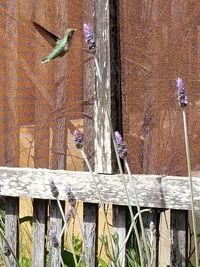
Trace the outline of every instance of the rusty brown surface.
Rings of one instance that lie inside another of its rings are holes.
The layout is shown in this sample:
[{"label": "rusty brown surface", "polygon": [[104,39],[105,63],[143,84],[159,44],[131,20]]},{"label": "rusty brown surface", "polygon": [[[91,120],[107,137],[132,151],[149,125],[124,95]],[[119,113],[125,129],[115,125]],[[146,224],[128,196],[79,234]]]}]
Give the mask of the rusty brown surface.
[{"label": "rusty brown surface", "polygon": [[129,148],[129,160],[133,172],[163,174],[181,175],[185,173],[186,167],[182,125],[182,117],[180,108],[178,107],[175,83],[176,77],[182,77],[185,82],[185,86],[189,101],[188,109],[190,141],[192,153],[193,169],[199,172],[199,121],[198,117],[199,111],[199,99],[200,95],[199,84],[199,45],[200,5],[199,1],[153,1],[121,0],[121,49],[122,71],[123,115],[123,122],[124,136]]},{"label": "rusty brown surface", "polygon": [[[13,128],[12,133],[15,139],[13,142],[17,145],[19,141],[19,134],[14,129],[14,127],[20,129],[32,126],[35,127],[34,144],[35,156],[35,166],[45,167],[49,166],[49,159],[52,155],[51,146],[54,131],[53,130],[57,117],[62,113],[66,121],[66,135],[70,136],[64,153],[69,154],[71,159],[68,165],[69,168],[75,168],[72,158],[76,160],[80,168],[81,161],[72,147],[71,142],[71,133],[78,127],[80,130],[83,126],[83,47],[82,24],[83,20],[82,13],[82,1],[76,1],[75,5],[70,1],[59,1],[59,6],[56,12],[56,6],[58,6],[54,0],[48,1],[16,0],[15,5],[17,6],[18,14],[10,14],[6,7],[6,1],[1,1],[0,8],[0,19],[1,25],[0,30],[1,34],[0,47],[1,64],[0,77],[1,88],[0,95],[0,114],[1,118],[0,127],[0,164],[4,166],[5,160],[5,153],[4,148],[6,135],[4,134],[6,130],[4,122],[10,125],[9,128]],[[37,31],[32,24],[33,20],[45,28],[62,37],[64,29],[68,27],[73,27],[78,29],[74,36],[70,51],[64,57],[55,59],[54,61],[47,64],[41,64],[41,59],[51,52],[52,48]],[[10,104],[12,109],[15,108],[15,118],[13,122],[6,111],[9,107],[6,104],[6,96],[5,87],[11,88],[8,85],[10,78],[17,80],[12,84],[16,89],[15,95],[10,94],[10,99],[14,98],[16,103]],[[56,111],[56,91],[62,85],[65,99],[62,111]],[[6,33],[5,18],[15,24],[15,28],[11,29],[10,36],[10,41],[5,39]],[[63,13],[66,13],[66,20],[59,20],[59,13],[63,7]],[[16,73],[6,71],[6,64],[10,64],[11,68],[16,67]],[[56,66],[58,62],[67,68],[63,71],[59,71]],[[16,43],[16,49],[12,49],[12,42]],[[16,158],[16,163],[20,160]],[[58,72],[56,76],[53,73]],[[17,32],[17,40],[15,37]],[[11,143],[9,140],[5,142]]]}]

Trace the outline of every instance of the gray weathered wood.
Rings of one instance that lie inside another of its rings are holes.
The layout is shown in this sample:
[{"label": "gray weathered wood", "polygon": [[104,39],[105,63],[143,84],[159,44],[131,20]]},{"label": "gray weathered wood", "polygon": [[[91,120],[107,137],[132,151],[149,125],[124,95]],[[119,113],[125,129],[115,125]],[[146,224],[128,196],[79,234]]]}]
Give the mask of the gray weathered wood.
[{"label": "gray weathered wood", "polygon": [[[84,140],[85,147],[85,151],[87,154],[92,169],[95,169],[95,156],[94,142],[95,138],[94,117],[94,110],[95,88],[95,81],[94,62],[94,58],[92,54],[88,53],[84,53],[84,61],[86,62],[83,69],[84,73],[83,77],[84,83],[84,99],[90,99],[85,106],[84,104],[84,113],[90,115],[84,118],[84,136],[88,136]],[[95,267],[97,262],[96,257],[97,257],[98,239],[96,230],[98,222],[98,204],[83,203],[83,214],[84,234],[85,242],[83,242],[83,266],[86,267],[88,266]],[[93,23],[93,0],[84,0],[82,5],[88,8],[83,10],[84,21],[92,27]],[[85,166],[86,171],[88,166]]]},{"label": "gray weathered wood", "polygon": [[[0,167],[0,183],[1,195],[8,196],[21,196],[45,199],[53,199],[49,187],[49,178],[52,178],[58,187],[60,193],[58,198],[61,200],[66,200],[65,185],[67,184],[71,185],[71,187],[77,200],[90,203],[99,203],[93,180],[89,172],[78,172],[59,170],[36,169],[28,168],[16,168]],[[164,177],[156,175],[141,175],[135,174],[134,176],[136,188],[139,198],[139,202],[142,207],[149,207],[173,209],[191,210],[190,197],[189,181],[187,177],[168,176]],[[127,200],[125,195],[121,178],[119,174],[110,175],[98,174],[96,176],[100,189],[102,199],[104,203],[110,203],[118,205],[127,205]],[[200,179],[194,176],[193,181],[195,204],[195,209],[200,211]],[[131,205],[134,206],[136,205],[129,181],[128,176],[125,175],[126,182],[129,193]]]},{"label": "gray weathered wood", "polygon": [[[51,227],[54,231],[55,230],[57,238],[59,239],[61,231],[62,231],[63,223],[62,217],[56,201],[51,201],[50,210],[50,229]],[[52,246],[50,246],[50,266],[52,267],[56,267],[61,266],[61,247],[57,248],[55,248]],[[64,209],[64,204],[63,207]],[[51,240],[50,243],[51,245]],[[62,247],[62,244],[61,245]]]},{"label": "gray weathered wood", "polygon": [[117,28],[118,19],[117,9],[118,1],[108,0],[95,0],[94,3],[95,36],[96,44],[96,61],[98,62],[101,79],[98,76],[98,72],[96,67],[96,88],[95,123],[96,138],[95,139],[95,170],[99,173],[113,173],[117,168],[111,138],[111,132],[107,115],[108,114],[112,122],[112,126],[115,131],[121,129],[121,116],[120,93],[120,63]]},{"label": "gray weathered wood", "polygon": [[188,213],[185,211],[175,210],[171,210],[170,224],[171,242],[170,264],[170,266],[177,267],[185,267],[187,264],[187,257],[188,237]]},{"label": "gray weathered wood", "polygon": [[38,199],[34,199],[33,204],[33,237],[32,244],[33,242],[32,257],[32,265],[33,267],[42,266],[40,267],[45,266],[45,244],[46,224],[47,206],[47,202],[43,200]]},{"label": "gray weathered wood", "polygon": [[95,267],[96,265],[96,257],[97,248],[98,228],[98,208],[97,204],[93,205],[89,203],[84,203],[84,211],[83,215],[84,227],[84,238],[83,242],[84,250],[83,259],[84,267]]},{"label": "gray weathered wood", "polygon": [[[126,207],[121,206],[117,206],[113,205],[113,215],[112,213],[113,218],[113,222],[112,224],[113,226],[112,231],[113,229],[113,233],[117,233],[118,234],[119,242],[119,248],[120,248],[124,241],[126,237]],[[126,245],[122,250],[120,254],[120,266],[124,267],[125,265]]]},{"label": "gray weathered wood", "polygon": [[[18,236],[19,230],[18,225],[19,211],[18,198],[8,197],[6,199],[5,222],[5,229],[6,239],[9,245],[17,258],[18,258]],[[10,256],[6,257],[6,263],[8,267],[13,267],[17,266],[14,258],[11,254]]]},{"label": "gray weathered wood", "polygon": [[[96,67],[96,91],[95,114],[95,129],[96,133],[95,144],[95,170],[99,173],[113,173],[117,172],[118,167],[117,167],[115,155],[111,138],[111,129],[116,130],[121,130],[122,126],[121,119],[121,107],[120,84],[120,64],[119,41],[119,0],[95,0],[94,3],[95,37],[97,46],[96,53],[96,62],[98,62],[100,76],[99,78],[97,66]],[[113,230],[119,235],[119,245],[122,243],[125,236],[126,231],[125,216],[126,218],[125,208],[113,206],[113,218],[114,226]],[[125,253],[126,247],[124,247],[121,256],[122,266],[125,266]],[[111,120],[112,126],[109,125],[109,119]]]}]

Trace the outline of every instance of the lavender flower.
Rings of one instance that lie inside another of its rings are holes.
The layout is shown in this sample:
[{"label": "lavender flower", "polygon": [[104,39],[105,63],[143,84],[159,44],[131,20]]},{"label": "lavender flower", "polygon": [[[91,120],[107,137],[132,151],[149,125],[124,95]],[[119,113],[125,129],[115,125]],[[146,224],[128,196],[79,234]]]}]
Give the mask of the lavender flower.
[{"label": "lavender flower", "polygon": [[88,24],[84,23],[83,26],[83,28],[85,36],[85,40],[88,45],[88,48],[89,52],[94,53],[95,53],[96,49],[95,40],[94,41],[94,36],[91,29]]},{"label": "lavender flower", "polygon": [[58,198],[59,194],[58,188],[57,187],[52,179],[49,179],[50,185],[50,189],[52,194],[54,198]]},{"label": "lavender flower", "polygon": [[66,186],[66,192],[69,204],[70,204],[70,207],[68,211],[67,210],[66,219],[67,223],[69,222],[72,217],[74,217],[75,211],[76,199],[70,187],[71,186]]},{"label": "lavender flower", "polygon": [[181,78],[177,78],[176,81],[177,92],[178,96],[178,100],[180,107],[184,107],[183,108],[187,106],[188,102],[187,95],[186,97],[184,86],[183,79]]},{"label": "lavender flower", "polygon": [[71,207],[75,208],[76,203],[76,199],[72,191],[70,186],[66,186],[66,192],[68,200],[69,203]]},{"label": "lavender flower", "polygon": [[74,218],[75,211],[76,210],[72,207],[70,207],[66,214],[66,222],[68,223],[73,216]]},{"label": "lavender flower", "polygon": [[125,159],[127,157],[128,151],[126,146],[119,132],[117,130],[115,133],[115,137],[117,149],[118,153],[120,158]]},{"label": "lavender flower", "polygon": [[3,252],[6,257],[9,257],[11,254],[10,248],[7,242],[6,241],[3,248]]},{"label": "lavender flower", "polygon": [[51,227],[49,235],[52,245],[54,248],[58,248],[59,247],[59,243],[57,238],[56,235],[56,231]]},{"label": "lavender flower", "polygon": [[83,142],[81,133],[77,130],[75,130],[73,134],[73,138],[74,142],[75,143],[77,148],[79,149],[83,147]]}]

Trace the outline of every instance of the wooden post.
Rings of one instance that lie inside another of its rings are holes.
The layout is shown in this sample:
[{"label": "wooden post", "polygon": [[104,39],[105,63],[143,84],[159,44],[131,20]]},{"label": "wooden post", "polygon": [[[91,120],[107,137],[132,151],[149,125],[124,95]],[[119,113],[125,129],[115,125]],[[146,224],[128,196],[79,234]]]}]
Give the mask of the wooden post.
[{"label": "wooden post", "polygon": [[[18,166],[19,162],[19,129],[17,111],[17,90],[18,76],[17,72],[18,54],[17,48],[18,38],[18,23],[10,17],[11,16],[6,15],[6,40],[7,44],[6,63],[6,79],[5,112],[6,110],[5,119],[5,157],[6,165],[11,167]],[[5,200],[5,234],[6,238],[16,257],[18,257],[18,230],[19,208],[19,199],[15,198],[7,197]],[[6,11],[16,18],[18,17],[18,7],[17,2],[12,0],[7,0]],[[14,258],[11,254],[6,260],[6,264],[13,267],[17,266]]]},{"label": "wooden post", "polygon": [[188,212],[183,210],[173,210],[172,208],[171,212],[170,223],[171,243],[170,264],[170,266],[177,267],[181,266],[182,267],[186,267],[187,265],[187,260],[188,234]]},{"label": "wooden post", "polygon": [[98,241],[97,243],[98,233],[98,205],[94,204],[84,203],[84,212],[83,216],[84,226],[84,237],[83,244],[84,250],[83,259],[83,263],[85,267],[88,266],[95,267],[97,263],[96,259],[97,255],[97,247]]},{"label": "wooden post", "polygon": [[[117,130],[121,131],[122,127],[121,116],[121,102],[120,79],[120,58],[119,35],[119,1],[109,0],[94,0],[94,7],[95,37],[97,46],[96,51],[96,60],[99,64],[96,67],[96,89],[95,118],[94,116],[96,136],[95,141],[95,170],[99,173],[112,173],[116,172],[118,168],[116,163],[116,159],[111,138],[111,129],[107,115],[108,114],[112,123],[112,127],[114,131]],[[113,231],[118,234],[119,240],[119,245],[123,243],[126,235],[126,208],[113,205]],[[120,257],[122,266],[125,266],[125,251],[126,247],[124,247]],[[99,67],[100,78],[98,74],[98,66]]]},{"label": "wooden post", "polygon": [[45,237],[46,231],[47,207],[46,202],[47,204],[47,200],[34,199],[33,202],[33,228],[32,253],[32,266],[36,267],[39,263],[41,267],[46,265],[45,264],[46,253],[45,246]]},{"label": "wooden post", "polygon": [[[83,253],[83,266],[85,267],[89,266],[94,267],[97,265],[98,241],[98,204],[83,203],[83,224],[84,230]],[[84,141],[88,158],[93,170],[94,170],[95,166],[95,155],[94,142],[95,138],[94,119],[94,104],[91,104],[91,102],[85,102],[87,103],[84,107],[84,113],[90,115],[84,118],[84,134],[85,138]],[[84,99],[94,99],[95,95],[95,83],[94,60],[93,55],[89,53],[84,53],[84,61],[86,62],[83,69],[84,73],[83,77],[84,81]],[[88,23],[92,29],[93,24],[93,0],[84,0],[83,7],[87,7],[84,12],[84,23]],[[87,47],[86,43],[83,47]],[[85,166],[86,170],[88,168]],[[91,60],[88,59],[91,58]]]},{"label": "wooden post", "polygon": [[[117,233],[118,234],[119,242],[119,248],[120,248],[124,241],[126,236],[126,207],[121,206],[113,205],[113,233]],[[126,249],[126,245],[122,250],[122,251],[119,258],[120,260],[121,265],[119,266],[125,266]]]}]

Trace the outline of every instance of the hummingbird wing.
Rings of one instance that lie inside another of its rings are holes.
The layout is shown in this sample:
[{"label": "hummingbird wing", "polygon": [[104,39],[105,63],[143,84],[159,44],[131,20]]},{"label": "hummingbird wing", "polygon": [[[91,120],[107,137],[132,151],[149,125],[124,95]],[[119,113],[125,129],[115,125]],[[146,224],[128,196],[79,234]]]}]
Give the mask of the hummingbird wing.
[{"label": "hummingbird wing", "polygon": [[57,43],[60,39],[60,38],[51,32],[47,30],[37,23],[35,22],[33,22],[34,25],[37,30],[44,38],[52,47],[55,47]]}]

